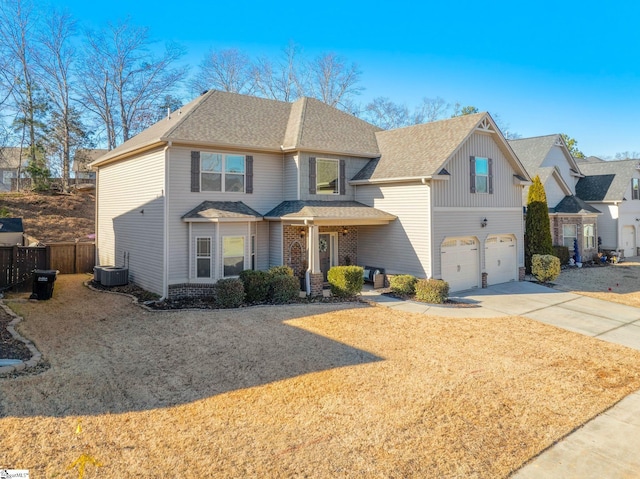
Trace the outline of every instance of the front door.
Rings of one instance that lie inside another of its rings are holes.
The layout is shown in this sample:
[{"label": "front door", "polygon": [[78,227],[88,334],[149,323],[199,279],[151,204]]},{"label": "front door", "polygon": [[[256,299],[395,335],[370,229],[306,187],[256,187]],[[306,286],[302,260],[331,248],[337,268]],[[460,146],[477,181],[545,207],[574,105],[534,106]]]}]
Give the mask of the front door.
[{"label": "front door", "polygon": [[331,266],[331,234],[319,234],[319,255],[320,269],[323,274],[323,279],[326,283],[328,272]]}]

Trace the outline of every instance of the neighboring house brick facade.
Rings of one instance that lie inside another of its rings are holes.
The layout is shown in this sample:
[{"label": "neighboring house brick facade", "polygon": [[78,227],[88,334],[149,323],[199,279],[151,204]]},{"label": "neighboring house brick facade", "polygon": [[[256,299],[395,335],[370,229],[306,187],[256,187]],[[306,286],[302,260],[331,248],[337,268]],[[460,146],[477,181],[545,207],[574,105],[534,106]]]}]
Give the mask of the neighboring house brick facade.
[{"label": "neighboring house brick facade", "polygon": [[[574,255],[574,239],[578,240],[579,250],[583,261],[591,260],[598,251],[597,238],[599,210],[581,199],[576,193],[576,184],[584,176],[577,162],[571,155],[561,135],[556,134],[545,136],[513,140],[508,141],[532,178],[538,176],[544,186],[549,210],[552,239],[553,245],[563,245],[569,248],[570,255]],[[528,187],[523,190],[523,204],[527,203]]]},{"label": "neighboring house brick facade", "polygon": [[388,273],[405,273],[448,280],[454,291],[482,286],[483,274],[489,283],[518,280],[523,261],[522,187],[529,183],[528,175],[489,115],[484,113],[387,132],[309,97],[288,103],[211,90],[91,164],[97,171],[97,250],[99,264],[127,265],[132,282],[163,296],[206,294],[218,279],[235,276],[243,269],[263,269],[287,263],[299,275],[304,271],[306,292],[317,293],[330,266],[348,264],[369,265],[385,268]]}]

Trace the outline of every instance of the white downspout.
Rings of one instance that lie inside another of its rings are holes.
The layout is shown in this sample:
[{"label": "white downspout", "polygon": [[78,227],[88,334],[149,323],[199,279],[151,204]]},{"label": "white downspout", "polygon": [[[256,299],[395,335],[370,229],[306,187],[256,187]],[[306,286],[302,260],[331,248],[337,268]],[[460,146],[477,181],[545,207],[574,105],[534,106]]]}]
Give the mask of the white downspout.
[{"label": "white downspout", "polygon": [[168,151],[173,142],[169,141],[163,150],[165,163],[164,168],[164,187],[163,210],[163,220],[164,224],[163,241],[163,255],[164,259],[163,264],[163,296],[157,301],[164,301],[168,296],[168,215],[168,206],[169,184],[169,156]]}]

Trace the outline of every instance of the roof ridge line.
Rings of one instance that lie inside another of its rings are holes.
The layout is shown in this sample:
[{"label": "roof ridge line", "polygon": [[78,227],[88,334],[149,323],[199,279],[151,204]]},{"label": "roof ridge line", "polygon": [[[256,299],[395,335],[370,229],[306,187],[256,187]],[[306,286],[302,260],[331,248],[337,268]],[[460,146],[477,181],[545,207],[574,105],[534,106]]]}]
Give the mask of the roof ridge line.
[{"label": "roof ridge line", "polygon": [[306,97],[302,97],[302,106],[300,114],[299,128],[298,129],[297,136],[294,148],[299,148],[301,144],[302,134],[303,134],[304,124],[306,119],[306,115],[307,103],[308,97],[304,96]]},{"label": "roof ridge line", "polygon": [[[169,137],[174,131],[180,125],[200,107],[201,107],[205,100],[206,99],[216,93],[217,90],[211,90],[206,93],[200,96],[199,101],[183,116],[177,121],[176,124],[169,128],[160,138],[161,141],[166,141],[165,139]],[[182,105],[178,110],[182,109]]]}]

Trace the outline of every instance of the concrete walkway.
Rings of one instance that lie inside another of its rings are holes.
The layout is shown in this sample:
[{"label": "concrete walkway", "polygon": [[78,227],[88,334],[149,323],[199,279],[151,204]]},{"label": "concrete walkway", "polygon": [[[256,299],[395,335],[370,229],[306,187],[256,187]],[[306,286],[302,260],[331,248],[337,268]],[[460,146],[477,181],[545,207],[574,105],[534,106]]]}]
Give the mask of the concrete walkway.
[{"label": "concrete walkway", "polygon": [[[529,282],[513,282],[458,294],[450,298],[465,303],[470,307],[437,306],[385,297],[373,290],[363,291],[364,298],[373,303],[396,310],[452,317],[494,317],[518,315],[576,332],[640,350],[640,309],[552,289]],[[640,477],[640,392],[635,392],[541,454],[511,476],[516,479],[569,478],[590,479]]]}]

